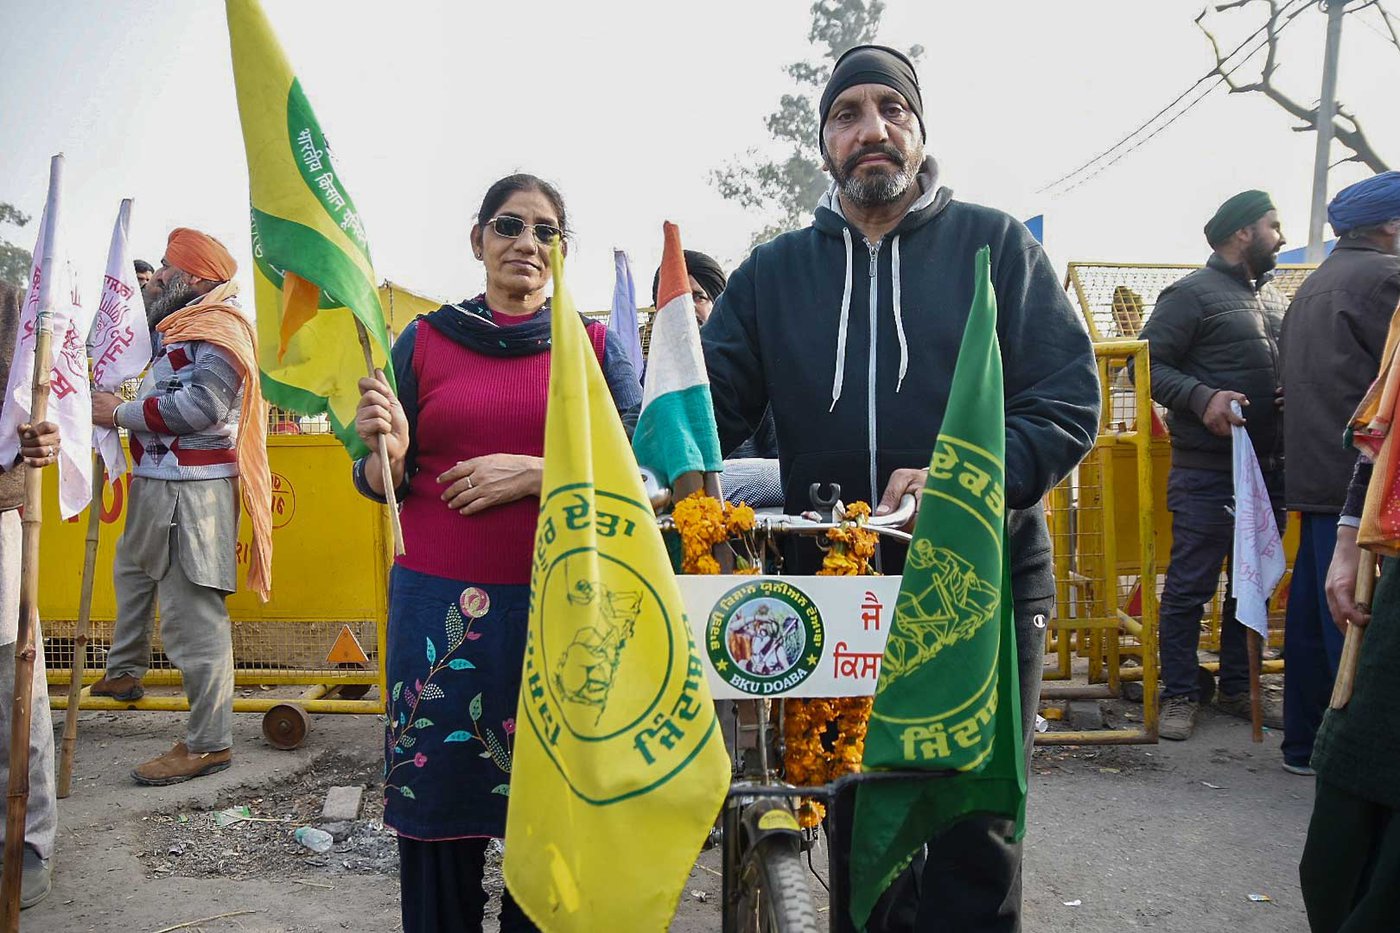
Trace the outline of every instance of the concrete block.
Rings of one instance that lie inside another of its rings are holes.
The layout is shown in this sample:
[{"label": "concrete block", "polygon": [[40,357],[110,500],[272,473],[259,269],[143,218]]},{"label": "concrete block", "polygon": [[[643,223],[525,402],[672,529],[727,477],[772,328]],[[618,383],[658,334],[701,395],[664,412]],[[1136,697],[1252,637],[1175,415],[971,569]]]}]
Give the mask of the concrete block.
[{"label": "concrete block", "polygon": [[1099,702],[1094,700],[1073,700],[1069,703],[1067,714],[1068,726],[1075,731],[1086,731],[1104,729],[1106,725],[1102,708]]},{"label": "concrete block", "polygon": [[328,789],[321,816],[322,822],[341,822],[352,821],[358,818],[363,794],[363,786],[335,786]]}]

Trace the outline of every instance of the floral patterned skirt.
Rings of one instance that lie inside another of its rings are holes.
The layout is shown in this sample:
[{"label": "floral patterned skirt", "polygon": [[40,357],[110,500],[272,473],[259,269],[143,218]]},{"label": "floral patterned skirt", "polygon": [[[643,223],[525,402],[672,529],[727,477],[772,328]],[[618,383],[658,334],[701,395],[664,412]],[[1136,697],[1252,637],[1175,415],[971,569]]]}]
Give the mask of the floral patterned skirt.
[{"label": "floral patterned skirt", "polygon": [[477,585],[395,567],[391,574],[386,656],[388,697],[385,745],[385,824],[401,835],[428,841],[504,835],[514,733],[528,616],[528,585]]}]

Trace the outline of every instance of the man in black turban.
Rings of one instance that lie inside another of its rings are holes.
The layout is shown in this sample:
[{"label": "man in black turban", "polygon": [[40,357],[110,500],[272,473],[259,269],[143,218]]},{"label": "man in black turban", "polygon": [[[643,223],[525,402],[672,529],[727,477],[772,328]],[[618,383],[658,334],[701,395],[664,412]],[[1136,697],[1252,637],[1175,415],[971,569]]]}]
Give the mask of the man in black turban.
[{"label": "man in black turban", "polygon": [[[1205,607],[1216,595],[1220,571],[1233,545],[1232,427],[1244,425],[1256,452],[1281,530],[1284,522],[1282,399],[1279,340],[1287,299],[1269,283],[1278,253],[1285,242],[1278,214],[1268,193],[1251,189],[1227,199],[1203,228],[1213,252],[1205,265],[1163,290],[1140,336],[1150,344],[1152,398],[1166,408],[1173,451],[1166,504],[1173,515],[1173,542],[1160,608],[1159,637],[1163,702],[1159,724],[1160,738],[1185,741],[1194,732],[1199,707],[1198,685],[1200,622]],[[1251,719],[1245,628],[1235,617],[1235,601],[1227,595],[1222,607],[1218,708],[1232,715]],[[1279,711],[1270,703],[1263,717],[1270,728],[1283,728]],[[1237,402],[1244,415],[1231,410]]]},{"label": "man in black turban", "polygon": [[[717,261],[703,253],[691,250],[683,250],[698,325],[703,326],[711,313],[713,306],[725,289],[727,279],[724,271]],[[660,270],[659,266],[653,278],[652,292],[653,306],[657,302]]]}]

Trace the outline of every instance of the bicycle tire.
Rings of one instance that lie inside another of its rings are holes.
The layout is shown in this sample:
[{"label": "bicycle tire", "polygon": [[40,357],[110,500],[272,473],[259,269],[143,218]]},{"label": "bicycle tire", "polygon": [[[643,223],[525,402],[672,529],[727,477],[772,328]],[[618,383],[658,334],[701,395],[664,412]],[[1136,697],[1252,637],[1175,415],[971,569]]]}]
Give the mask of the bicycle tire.
[{"label": "bicycle tire", "polygon": [[822,933],[823,927],[807,884],[807,868],[801,863],[799,847],[793,837],[775,836],[763,839],[745,855],[739,881],[740,888],[737,906],[738,930],[742,933]]}]

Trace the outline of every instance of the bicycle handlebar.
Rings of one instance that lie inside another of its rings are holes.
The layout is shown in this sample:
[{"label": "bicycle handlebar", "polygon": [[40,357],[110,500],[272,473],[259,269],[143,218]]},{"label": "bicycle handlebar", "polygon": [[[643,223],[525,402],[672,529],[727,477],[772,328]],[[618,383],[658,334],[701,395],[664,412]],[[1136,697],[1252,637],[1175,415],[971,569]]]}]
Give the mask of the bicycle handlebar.
[{"label": "bicycle handlebar", "polygon": [[[755,528],[769,534],[819,535],[836,529],[846,522],[845,506],[838,501],[833,510],[833,521],[823,521],[803,515],[757,512]],[[865,527],[879,534],[908,543],[913,537],[900,529],[912,519],[916,511],[916,498],[911,494],[905,494],[896,509],[886,515],[872,516],[865,522]],[[672,503],[672,489],[661,485],[655,474],[643,467],[642,474],[645,490],[655,512]],[[670,516],[658,516],[658,525],[664,530],[674,529],[674,523]]]}]

